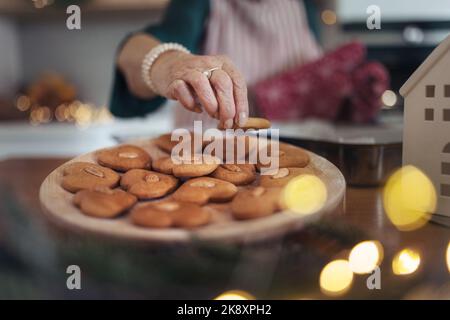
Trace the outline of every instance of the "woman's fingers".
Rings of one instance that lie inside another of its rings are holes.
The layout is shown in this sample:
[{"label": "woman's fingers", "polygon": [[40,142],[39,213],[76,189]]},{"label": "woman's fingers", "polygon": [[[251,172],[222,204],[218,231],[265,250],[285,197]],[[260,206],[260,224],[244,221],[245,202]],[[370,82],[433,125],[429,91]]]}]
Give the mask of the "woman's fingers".
[{"label": "woman's fingers", "polygon": [[244,78],[240,72],[229,62],[225,62],[223,66],[223,70],[229,75],[232,81],[233,85],[233,91],[235,106],[236,110],[234,119],[239,126],[243,126],[247,122],[249,111],[248,99],[247,88]]},{"label": "woman's fingers", "polygon": [[221,123],[224,128],[232,128],[236,111],[235,103],[233,93],[233,83],[229,75],[223,70],[219,69],[212,72],[210,82],[214,88],[219,105],[219,115]]},{"label": "woman's fingers", "polygon": [[[196,56],[190,55],[179,66],[172,68],[177,71],[173,73],[168,77],[174,79],[165,92],[166,96],[177,100],[186,108],[191,111],[200,112],[204,109],[210,116],[220,120],[220,126],[227,128],[232,128],[235,123],[239,125],[244,125],[248,118],[249,111],[247,93],[247,87],[244,79],[240,72],[235,68],[230,60],[224,56]],[[209,70],[213,68],[221,68],[213,71],[209,79],[202,71]]]},{"label": "woman's fingers", "polygon": [[182,80],[178,79],[178,80],[173,81],[169,88],[168,93],[169,91],[169,97],[178,101],[187,109],[194,112],[201,112],[201,108],[198,106],[194,96],[186,82]]},{"label": "woman's fingers", "polygon": [[208,79],[205,75],[198,71],[192,71],[183,77],[183,80],[187,82],[193,89],[195,93],[203,107],[206,111],[211,117],[216,117],[216,113],[218,112],[218,102],[215,95],[210,83]]}]

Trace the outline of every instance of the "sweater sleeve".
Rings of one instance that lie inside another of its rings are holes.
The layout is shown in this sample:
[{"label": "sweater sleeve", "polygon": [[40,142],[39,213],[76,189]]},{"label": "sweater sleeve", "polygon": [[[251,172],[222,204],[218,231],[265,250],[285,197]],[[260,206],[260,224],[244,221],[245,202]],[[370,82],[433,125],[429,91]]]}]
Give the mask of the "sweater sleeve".
[{"label": "sweater sleeve", "polygon": [[[205,22],[209,13],[209,0],[172,0],[166,10],[165,16],[160,24],[147,27],[139,31],[145,33],[150,34],[158,39],[162,42],[175,42],[183,45],[193,52],[199,51],[204,31]],[[126,118],[133,117],[141,117],[158,109],[166,100],[162,97],[156,97],[149,100],[143,99],[133,96],[129,90],[124,76],[116,66],[114,72],[114,76],[112,92],[110,100],[110,109],[113,115]],[[122,42],[121,47],[129,36]]]}]

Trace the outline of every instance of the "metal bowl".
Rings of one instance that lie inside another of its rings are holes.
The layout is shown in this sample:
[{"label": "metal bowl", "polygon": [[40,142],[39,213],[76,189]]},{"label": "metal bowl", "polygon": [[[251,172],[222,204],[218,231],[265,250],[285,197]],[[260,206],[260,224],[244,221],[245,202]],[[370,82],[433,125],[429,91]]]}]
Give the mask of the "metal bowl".
[{"label": "metal bowl", "polygon": [[393,171],[401,166],[402,160],[402,142],[372,143],[361,143],[333,142],[299,138],[285,137],[280,137],[280,141],[285,142],[305,148],[326,158],[338,167],[341,171],[346,179],[348,185],[357,186],[377,186],[383,184],[387,178]]}]

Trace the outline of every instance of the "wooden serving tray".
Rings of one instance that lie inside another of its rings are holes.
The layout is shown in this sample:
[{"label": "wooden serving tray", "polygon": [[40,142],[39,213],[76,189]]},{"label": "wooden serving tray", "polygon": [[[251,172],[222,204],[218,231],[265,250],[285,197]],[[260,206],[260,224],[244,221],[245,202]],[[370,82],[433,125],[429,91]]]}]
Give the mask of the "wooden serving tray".
[{"label": "wooden serving tray", "polygon": [[[289,212],[281,212],[270,216],[252,220],[238,221],[233,219],[229,210],[229,204],[208,204],[207,206],[214,209],[212,221],[209,225],[190,230],[173,228],[169,229],[150,229],[133,225],[126,214],[114,219],[102,219],[86,216],[72,204],[73,194],[65,190],[61,186],[63,167],[69,163],[81,161],[96,163],[95,151],[75,158],[56,169],[46,177],[40,188],[40,200],[45,215],[50,221],[67,230],[82,233],[87,233],[104,236],[110,238],[144,242],[175,243],[187,243],[194,240],[211,240],[225,242],[247,242],[256,241],[301,229],[307,223],[317,219],[323,215],[334,211],[342,205],[345,193],[345,180],[341,172],[330,162],[314,153],[308,152],[311,158],[309,166],[317,171],[317,176],[325,183],[328,193],[328,199],[320,211],[304,216]],[[155,159],[167,155],[154,144],[152,139],[141,139],[129,143],[143,148]]]}]

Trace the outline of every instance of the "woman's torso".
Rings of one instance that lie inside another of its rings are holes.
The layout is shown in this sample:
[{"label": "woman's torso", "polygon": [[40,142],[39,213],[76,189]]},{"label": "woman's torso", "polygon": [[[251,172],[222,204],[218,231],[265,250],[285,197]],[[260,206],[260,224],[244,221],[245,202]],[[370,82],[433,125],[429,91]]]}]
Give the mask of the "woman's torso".
[{"label": "woman's torso", "polygon": [[[227,55],[242,73],[250,90],[252,85],[273,75],[288,69],[293,66],[303,64],[320,57],[321,51],[309,29],[304,7],[302,1],[294,0],[211,0],[211,9],[206,28],[206,35],[203,47],[203,55]],[[205,112],[201,114],[193,114],[180,106],[176,108],[175,121],[176,127],[191,127],[194,120],[201,120],[204,128],[217,126],[217,121],[209,117]]]}]

